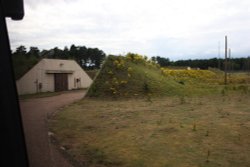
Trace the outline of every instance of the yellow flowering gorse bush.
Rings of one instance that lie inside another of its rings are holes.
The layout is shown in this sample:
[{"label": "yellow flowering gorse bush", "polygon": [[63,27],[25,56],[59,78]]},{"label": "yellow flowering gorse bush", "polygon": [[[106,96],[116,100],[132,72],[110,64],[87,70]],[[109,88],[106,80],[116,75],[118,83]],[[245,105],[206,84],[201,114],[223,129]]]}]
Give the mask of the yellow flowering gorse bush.
[{"label": "yellow flowering gorse bush", "polygon": [[207,81],[212,80],[216,78],[216,74],[214,72],[207,70],[186,70],[180,69],[176,70],[165,68],[161,68],[161,71],[163,75],[168,77],[172,77],[177,80],[184,79],[195,79]]}]

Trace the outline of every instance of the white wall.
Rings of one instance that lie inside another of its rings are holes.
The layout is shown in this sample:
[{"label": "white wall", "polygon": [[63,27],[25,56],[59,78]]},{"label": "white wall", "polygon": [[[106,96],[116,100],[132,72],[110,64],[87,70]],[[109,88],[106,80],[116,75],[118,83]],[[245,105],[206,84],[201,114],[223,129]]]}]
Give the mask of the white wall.
[{"label": "white wall", "polygon": [[[90,86],[92,82],[92,80],[82,69],[75,61],[71,60],[46,59],[42,59],[41,61],[30,70],[21,78],[16,82],[19,95],[24,94],[28,94],[37,93],[36,81],[37,79],[38,83],[42,83],[42,87],[41,92],[52,92],[55,90],[54,85],[54,75],[55,74],[51,73],[49,74],[45,72],[48,70],[53,71],[71,71],[74,73],[68,74],[68,89],[86,88]],[[80,78],[80,84],[76,85],[75,80],[76,78]]]}]

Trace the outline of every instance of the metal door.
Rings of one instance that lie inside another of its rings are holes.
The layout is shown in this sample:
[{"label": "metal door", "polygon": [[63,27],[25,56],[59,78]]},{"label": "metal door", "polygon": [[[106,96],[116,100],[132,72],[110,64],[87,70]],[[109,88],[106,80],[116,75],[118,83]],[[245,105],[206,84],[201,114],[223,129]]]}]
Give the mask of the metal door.
[{"label": "metal door", "polygon": [[68,75],[65,73],[59,73],[57,74],[58,73],[54,74],[55,84],[55,89],[56,93],[58,91],[63,91],[68,90]]}]

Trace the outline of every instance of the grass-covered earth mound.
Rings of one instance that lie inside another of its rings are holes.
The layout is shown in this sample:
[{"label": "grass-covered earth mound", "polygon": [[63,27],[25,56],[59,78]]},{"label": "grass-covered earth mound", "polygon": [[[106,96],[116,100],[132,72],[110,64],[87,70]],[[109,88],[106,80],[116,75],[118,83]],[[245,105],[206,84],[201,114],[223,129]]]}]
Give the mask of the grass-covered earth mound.
[{"label": "grass-covered earth mound", "polygon": [[199,89],[202,87],[202,83],[215,80],[217,76],[214,72],[207,70],[173,70],[165,68],[161,68],[157,63],[147,59],[147,58],[140,55],[134,54],[128,54],[125,56],[109,56],[104,63],[99,73],[95,79],[88,92],[86,97],[130,97],[153,96],[160,96],[165,95],[169,96],[176,95],[189,95],[190,93],[195,94],[199,93],[204,92],[204,89]]}]

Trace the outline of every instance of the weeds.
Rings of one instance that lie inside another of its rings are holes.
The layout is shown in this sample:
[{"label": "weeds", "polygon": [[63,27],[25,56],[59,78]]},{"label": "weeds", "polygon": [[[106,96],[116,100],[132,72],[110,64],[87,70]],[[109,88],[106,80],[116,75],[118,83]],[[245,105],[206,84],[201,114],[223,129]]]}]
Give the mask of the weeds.
[{"label": "weeds", "polygon": [[151,94],[147,94],[146,99],[146,101],[152,103],[153,102],[151,98]]},{"label": "weeds", "polygon": [[161,120],[157,120],[157,124],[158,126],[162,125],[162,120],[160,119]]},{"label": "weeds", "polygon": [[248,86],[244,85],[240,85],[238,88],[238,90],[240,90],[242,94],[248,94]]},{"label": "weeds", "polygon": [[196,128],[196,123],[194,123],[193,126],[193,131],[194,131],[198,130]]},{"label": "weeds", "polygon": [[184,128],[183,124],[181,122],[180,124],[180,128]]},{"label": "weeds", "polygon": [[207,130],[206,133],[205,137],[206,135],[208,138],[209,134],[209,130]]},{"label": "weeds", "polygon": [[211,154],[209,149],[207,152],[206,162],[208,163],[209,162],[210,154]]},{"label": "weeds", "polygon": [[185,85],[185,82],[183,81],[178,81],[179,84]]},{"label": "weeds", "polygon": [[85,146],[83,149],[84,153],[88,160],[87,163],[88,165],[86,166],[91,165],[93,165],[94,164],[98,166],[99,165],[106,165],[104,166],[108,165],[110,166],[115,165],[119,165],[117,166],[122,165],[120,164],[122,163],[117,160],[113,160],[109,159],[103,151],[97,148],[90,148],[89,146]]},{"label": "weeds", "polygon": [[90,163],[99,164],[104,164],[106,160],[106,156],[103,151],[102,151],[98,149],[87,149],[86,151],[86,155],[87,155],[90,162]]},{"label": "weeds", "polygon": [[221,90],[221,95],[224,96],[226,95],[226,89],[225,88]]},{"label": "weeds", "polygon": [[147,82],[145,81],[144,80],[143,89],[144,93],[148,93],[150,89],[149,90],[149,86]]},{"label": "weeds", "polygon": [[132,166],[139,167],[144,167],[145,165],[145,164],[144,160],[140,159],[138,160],[136,160],[132,161]]},{"label": "weeds", "polygon": [[183,96],[179,97],[180,103],[181,104],[185,104],[186,102],[185,98],[186,97]]},{"label": "weeds", "polygon": [[172,118],[169,118],[169,123],[173,123],[173,122]]}]

